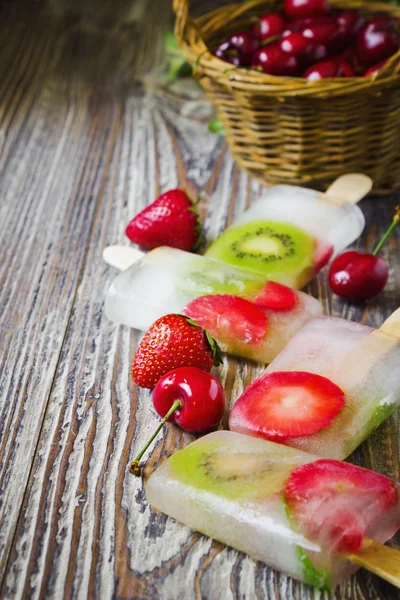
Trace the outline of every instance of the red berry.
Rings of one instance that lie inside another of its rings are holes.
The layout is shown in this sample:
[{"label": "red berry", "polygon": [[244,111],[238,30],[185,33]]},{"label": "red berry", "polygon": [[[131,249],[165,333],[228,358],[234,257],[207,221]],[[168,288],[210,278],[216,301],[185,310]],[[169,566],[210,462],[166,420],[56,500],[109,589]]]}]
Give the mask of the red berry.
[{"label": "red berry", "polygon": [[368,23],[358,34],[356,42],[357,55],[359,60],[363,65],[368,66],[378,63],[388,58],[398,51],[400,46],[400,41],[396,25],[385,23]]},{"label": "red berry", "polygon": [[366,300],[376,295],[382,291],[386,285],[388,278],[388,268],[386,262],[381,258],[372,254],[362,253],[354,250],[350,250],[336,257],[332,263],[329,272],[329,283],[333,292],[340,296],[349,300],[358,301]]},{"label": "red berry", "polygon": [[292,310],[298,304],[298,296],[294,290],[284,285],[271,281],[266,283],[263,289],[253,301],[264,308],[279,311],[285,311]]},{"label": "red berry", "polygon": [[293,470],[285,486],[284,495],[285,501],[291,520],[296,523],[301,533],[311,540],[320,543],[331,552],[357,552],[360,548],[364,537],[372,527],[377,526],[385,513],[391,510],[397,504],[397,492],[392,482],[386,477],[363,468],[336,460],[321,459],[314,462],[302,465]]},{"label": "red berry", "polygon": [[215,52],[215,56],[235,66],[246,66],[246,61],[240,51],[229,46],[228,42],[225,42],[219,46]]},{"label": "red berry", "polygon": [[365,18],[356,10],[345,10],[336,16],[336,20],[341,30],[346,37],[347,41],[350,43],[365,24]]},{"label": "red berry", "polygon": [[307,26],[301,32],[304,37],[311,40],[316,44],[323,44],[327,47],[331,49],[336,49],[335,40],[338,34],[339,30],[337,23],[332,19],[328,19],[321,22],[318,21]]},{"label": "red berry", "polygon": [[329,12],[329,5],[327,0],[285,0],[284,7],[285,14],[292,19],[302,17],[311,17],[315,16],[324,15]]},{"label": "red berry", "polygon": [[132,377],[137,385],[144,388],[152,388],[163,375],[173,369],[183,366],[194,366],[209,372],[213,365],[220,362],[218,347],[215,342],[201,327],[185,316],[176,314],[169,314],[158,319],[149,329],[144,336],[135,355],[132,366]]},{"label": "red berry", "polygon": [[339,66],[337,61],[332,59],[321,61],[309,67],[305,72],[303,76],[310,81],[316,81],[321,79],[330,78],[334,78],[338,76],[339,72]]},{"label": "red berry", "polygon": [[338,62],[339,70],[338,77],[354,77],[355,75],[353,68],[345,61],[343,60],[339,60]]},{"label": "red berry", "polygon": [[230,430],[274,441],[285,441],[296,437],[311,435],[322,429],[329,427],[336,415],[343,409],[345,402],[345,396],[341,389],[325,377],[307,372],[275,372],[266,374],[255,381],[245,390],[232,409],[229,422]]},{"label": "red berry", "polygon": [[209,373],[194,367],[182,367],[173,370],[164,375],[158,382],[154,389],[152,398],[155,409],[160,416],[164,417],[175,402],[179,400],[182,406],[172,414],[168,420],[174,422],[186,431],[193,432],[204,432],[216,426],[222,419],[225,409],[225,397],[223,388],[218,379]]},{"label": "red berry", "polygon": [[130,240],[145,249],[150,250],[159,246],[167,245],[184,250],[191,250],[195,248],[201,236],[201,228],[199,218],[191,202],[185,192],[179,189],[175,189],[164,193],[132,219],[126,228],[125,233]]},{"label": "red berry", "polygon": [[299,74],[300,66],[298,60],[294,57],[281,50],[279,46],[274,43],[260,49],[253,54],[252,65],[253,68],[260,69],[266,74],[282,76],[293,76]]},{"label": "red berry", "polygon": [[259,22],[254,24],[252,28],[252,33],[255,37],[259,37],[261,41],[263,41],[275,36],[280,35],[283,33],[285,26],[285,20],[283,16],[278,13],[269,13],[260,17]]},{"label": "red berry", "polygon": [[287,53],[300,59],[304,59],[308,57],[312,49],[316,46],[306,38],[300,33],[292,33],[282,38],[279,45],[280,45],[281,50]]},{"label": "red berry", "polygon": [[268,320],[264,311],[255,304],[245,299],[229,295],[211,295],[198,298],[190,302],[183,311],[204,328],[221,343],[234,344],[238,342],[250,345],[258,345],[264,340],[268,327]]},{"label": "red berry", "polygon": [[365,71],[364,76],[369,76],[380,70],[381,68],[387,64],[388,60],[388,59],[385,60],[380,62],[370,67]]},{"label": "red berry", "polygon": [[318,242],[314,254],[314,269],[316,274],[323,269],[329,262],[332,256],[334,251],[334,247],[330,243],[326,242]]}]

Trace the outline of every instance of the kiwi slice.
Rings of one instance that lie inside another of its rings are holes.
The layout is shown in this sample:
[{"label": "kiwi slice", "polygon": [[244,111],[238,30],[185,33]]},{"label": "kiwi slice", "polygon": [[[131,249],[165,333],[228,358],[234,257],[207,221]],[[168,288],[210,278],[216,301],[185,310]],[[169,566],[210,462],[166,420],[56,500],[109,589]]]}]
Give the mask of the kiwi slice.
[{"label": "kiwi slice", "polygon": [[194,261],[188,261],[181,270],[180,277],[177,286],[180,287],[180,282],[182,282],[182,291],[197,296],[212,294],[226,294],[249,298],[252,298],[260,292],[265,283],[264,279],[258,279],[248,273],[218,262],[213,259],[205,259],[203,256],[201,262],[197,260],[198,256]]},{"label": "kiwi slice", "polygon": [[207,250],[206,255],[248,271],[272,279],[281,283],[297,287],[307,280],[313,267],[314,243],[313,237],[302,230],[290,224],[277,222],[260,220],[227,229]]},{"label": "kiwi slice", "polygon": [[280,491],[283,487],[289,472],[282,473],[281,465],[272,460],[269,456],[257,453],[232,452],[218,444],[200,444],[196,443],[189,446],[173,455],[169,460],[170,467],[173,474],[179,481],[195,488],[211,492],[229,499],[255,498],[265,494],[269,495]]}]

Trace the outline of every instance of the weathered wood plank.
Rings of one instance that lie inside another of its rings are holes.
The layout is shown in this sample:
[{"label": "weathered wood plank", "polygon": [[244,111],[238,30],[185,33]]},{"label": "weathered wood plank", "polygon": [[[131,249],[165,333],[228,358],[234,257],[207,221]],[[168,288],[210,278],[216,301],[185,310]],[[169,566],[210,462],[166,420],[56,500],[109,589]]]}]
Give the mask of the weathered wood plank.
[{"label": "weathered wood plank", "polygon": [[[157,422],[148,391],[137,389],[130,380],[130,362],[141,334],[108,324],[102,312],[104,293],[115,273],[100,262],[104,245],[124,241],[123,228],[132,216],[162,191],[179,184],[194,194],[204,188],[209,196],[200,203],[208,240],[215,238],[240,212],[260,195],[261,187],[235,168],[222,140],[209,135],[201,121],[181,116],[182,101],[155,87],[146,93],[130,78],[135,61],[131,55],[103,94],[98,87],[102,69],[94,69],[89,95],[84,85],[87,64],[62,74],[71,52],[71,38],[65,38],[46,64],[49,39],[43,45],[20,24],[21,37],[27,43],[19,61],[21,85],[12,77],[1,89],[6,100],[0,122],[7,134],[0,160],[0,222],[3,256],[0,266],[1,347],[0,448],[0,564],[4,577],[0,595],[6,598],[191,598],[313,600],[326,597],[236,552],[191,531],[149,508],[141,481],[129,475],[126,466]],[[399,231],[382,253],[392,264],[390,283],[384,293],[366,307],[357,307],[331,297],[324,273],[309,289],[321,298],[328,313],[378,326],[400,302]],[[399,413],[389,420],[353,455],[352,460],[399,479]],[[396,590],[362,571],[334,593],[336,599],[369,600],[398,598]],[[218,371],[231,403],[263,367],[227,358]],[[387,224],[397,199],[362,202],[370,224],[357,245],[369,249]],[[194,438],[170,425],[149,456],[145,477],[167,456]],[[151,65],[151,30],[146,30],[145,45],[136,45],[141,73]],[[73,36],[81,48],[99,49],[99,40],[86,41],[78,31]],[[30,68],[28,55],[37,51]],[[170,17],[160,15],[158,25]],[[122,88],[130,94],[115,93]]]}]

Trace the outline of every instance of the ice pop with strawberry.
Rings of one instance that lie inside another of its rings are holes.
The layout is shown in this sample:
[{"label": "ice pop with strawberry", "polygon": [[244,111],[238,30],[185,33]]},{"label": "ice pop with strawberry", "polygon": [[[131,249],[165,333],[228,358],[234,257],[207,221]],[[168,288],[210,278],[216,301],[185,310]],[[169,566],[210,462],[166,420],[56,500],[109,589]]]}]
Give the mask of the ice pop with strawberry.
[{"label": "ice pop with strawberry", "polygon": [[[155,320],[168,313],[183,313],[192,317],[215,337],[224,351],[243,357],[269,363],[291,338],[309,319],[322,313],[321,304],[311,296],[213,259],[188,252],[195,245],[199,228],[195,208],[182,190],[171,190],[160,197],[131,221],[127,228],[128,238],[151,251],[144,255],[134,248],[112,246],[104,250],[105,261],[125,271],[116,278],[108,292],[105,305],[106,314],[111,321],[145,331]],[[157,247],[161,243],[170,245]]]},{"label": "ice pop with strawberry", "polygon": [[[334,460],[325,459],[289,447],[227,431],[219,431],[207,435],[174,454],[151,475],[146,486],[147,499],[152,506],[191,528],[241,551],[295,578],[321,589],[332,588],[357,570],[359,564],[378,572],[394,585],[400,586],[400,553],[381,545],[396,533],[400,526],[400,487],[385,476],[360,467]],[[384,574],[373,559],[374,553],[384,554]]]},{"label": "ice pop with strawberry", "polygon": [[261,376],[248,387],[234,405],[229,420],[230,430],[282,443],[326,458],[345,459],[400,405],[400,308],[378,329],[335,317],[319,317],[308,322],[292,339]]}]

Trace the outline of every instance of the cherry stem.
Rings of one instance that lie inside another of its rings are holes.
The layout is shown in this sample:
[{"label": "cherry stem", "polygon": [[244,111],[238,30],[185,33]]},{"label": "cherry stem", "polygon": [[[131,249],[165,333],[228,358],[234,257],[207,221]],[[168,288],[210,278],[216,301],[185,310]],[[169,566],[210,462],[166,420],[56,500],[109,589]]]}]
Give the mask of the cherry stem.
[{"label": "cherry stem", "polygon": [[172,414],[183,406],[181,400],[176,400],[171,407],[151,437],[143,448],[132,462],[129,469],[130,473],[138,477],[141,475],[142,471],[139,462],[145,452],[150,445],[156,437],[164,425]]},{"label": "cherry stem", "polygon": [[400,221],[400,205],[399,205],[395,207],[395,214],[392,222],[388,229],[380,241],[377,245],[373,252],[374,257],[375,256],[389,237]]}]

